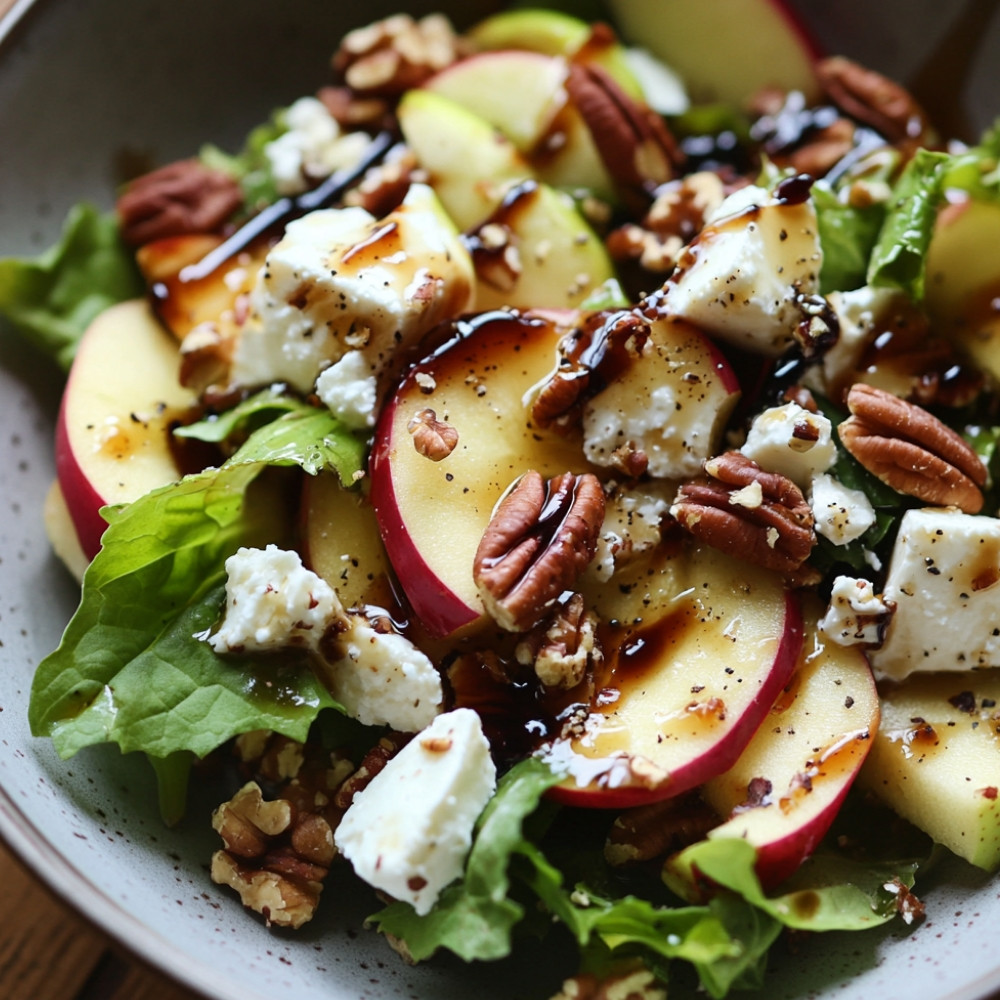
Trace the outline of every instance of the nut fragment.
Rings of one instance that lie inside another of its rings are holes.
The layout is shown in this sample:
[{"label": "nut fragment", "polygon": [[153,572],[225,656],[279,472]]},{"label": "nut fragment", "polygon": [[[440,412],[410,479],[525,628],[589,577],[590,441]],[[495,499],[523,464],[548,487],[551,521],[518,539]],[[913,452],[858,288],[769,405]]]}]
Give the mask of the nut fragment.
[{"label": "nut fragment", "polygon": [[647,106],[631,98],[604,69],[593,63],[573,63],[566,84],[567,92],[588,127],[604,166],[627,200],[643,205],[647,205],[655,188],[673,178],[675,164],[682,162],[683,156],[675,140],[661,117]]},{"label": "nut fragment", "polygon": [[335,855],[332,829],[326,818],[314,813],[301,813],[286,799],[265,801],[258,783],[250,782],[213,813],[212,825],[222,838],[224,849],[213,854],[211,876],[217,883],[229,885],[238,892],[244,905],[263,915],[268,924],[298,928],[313,917],[322,889],[322,884]]},{"label": "nut fragment", "polygon": [[629,809],[618,816],[609,832],[604,849],[604,857],[614,868],[645,862],[670,852],[679,850],[701,839],[714,826],[718,825],[719,818],[694,792],[684,795]]},{"label": "nut fragment", "polygon": [[226,173],[208,168],[195,159],[188,159],[164,166],[133,181],[117,201],[117,210],[122,238],[128,245],[139,246],[164,237],[210,232],[218,228],[242,204],[243,196],[238,182]]},{"label": "nut fragment", "polygon": [[457,445],[459,437],[457,429],[453,426],[437,419],[436,412],[430,408],[425,408],[414,415],[407,423],[407,428],[412,437],[414,445],[418,453],[436,462],[448,457]]},{"label": "nut fragment", "polygon": [[552,616],[523,638],[516,648],[516,657],[521,664],[533,667],[536,675],[545,687],[569,689],[578,685],[590,670],[602,662],[603,656],[597,637],[597,619],[593,613],[586,610],[582,595],[576,593],[557,605]]},{"label": "nut fragment", "polygon": [[611,972],[606,972],[600,977],[592,973],[582,973],[564,981],[560,991],[549,1000],[667,1000],[667,991],[652,972],[643,966],[639,960],[628,960]]},{"label": "nut fragment", "polygon": [[739,452],[731,451],[705,462],[705,475],[681,485],[670,511],[677,521],[697,538],[722,551],[786,575],[796,575],[809,555],[815,542],[814,522],[811,510],[800,489],[786,477],[765,470]]},{"label": "nut fragment", "polygon": [[459,40],[447,18],[437,13],[415,20],[407,14],[397,14],[345,34],[333,60],[334,71],[355,91],[368,95],[392,96],[421,85],[425,80],[457,59],[460,52]]},{"label": "nut fragment", "polygon": [[572,587],[594,555],[605,512],[605,497],[600,483],[593,474],[574,475],[568,471],[547,481],[535,470],[525,473],[500,501],[474,556],[473,577],[488,612],[504,630],[524,632],[540,622],[559,595]]},{"label": "nut fragment", "polygon": [[962,437],[926,410],[883,390],[859,382],[851,388],[847,396],[847,405],[852,415],[839,425],[838,432],[843,445],[862,465],[893,489],[933,505],[957,507],[969,514],[979,513],[983,504],[982,486],[986,483],[987,471],[982,461]]}]

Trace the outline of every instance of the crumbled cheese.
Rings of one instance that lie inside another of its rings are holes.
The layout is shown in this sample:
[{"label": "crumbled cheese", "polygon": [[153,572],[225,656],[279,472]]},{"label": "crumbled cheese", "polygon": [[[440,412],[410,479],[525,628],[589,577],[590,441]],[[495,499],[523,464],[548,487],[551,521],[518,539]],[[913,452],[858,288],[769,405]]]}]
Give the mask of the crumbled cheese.
[{"label": "crumbled cheese", "polygon": [[269,545],[265,549],[241,548],[226,560],[226,608],[222,625],[207,640],[217,653],[270,651],[295,646],[316,649],[327,627],[345,614],[335,591],[322,578],[304,567],[297,553]]},{"label": "crumbled cheese", "polygon": [[903,517],[891,557],[884,592],[885,601],[895,603],[895,611],[881,648],[871,655],[872,667],[883,677],[899,680],[916,671],[951,671],[1000,666],[1000,520],[987,516],[965,514],[953,509],[925,508],[907,511]]},{"label": "crumbled cheese", "polygon": [[442,680],[432,662],[403,635],[378,630],[361,614],[350,613],[349,625],[337,638],[333,648],[342,655],[337,658],[324,648],[325,662],[320,667],[326,686],[350,716],[367,725],[387,725],[401,732],[416,732],[430,724],[439,712],[443,697]]},{"label": "crumbled cheese", "polygon": [[353,348],[362,352],[372,374],[377,376],[397,353],[415,345],[436,324],[471,307],[474,285],[472,260],[430,187],[415,183],[397,209],[380,221],[359,207],[315,211],[289,224],[282,240],[269,252],[250,297],[250,312],[234,350],[231,379],[239,385],[254,386],[283,381],[304,394],[311,391],[320,372]]},{"label": "crumbled cheese", "polygon": [[399,751],[356,797],[334,832],[336,846],[352,864],[356,873],[372,886],[412,905],[418,914],[428,914],[444,887],[460,876],[471,844],[474,823],[496,788],[496,773],[478,715],[472,709],[458,709],[439,716]]},{"label": "crumbled cheese", "polygon": [[831,422],[824,415],[810,412],[792,401],[781,406],[766,409],[755,417],[740,451],[764,469],[785,476],[804,490],[815,475],[827,470],[836,459],[836,447],[833,440]]},{"label": "crumbled cheese", "polygon": [[710,333],[743,348],[773,357],[792,345],[796,328],[803,317],[799,296],[816,294],[822,258],[815,211],[810,198],[799,204],[785,203],[760,187],[749,186],[726,198],[700,233],[685,250],[667,284],[666,306],[671,314],[684,317]]},{"label": "crumbled cheese", "polygon": [[317,379],[315,388],[319,398],[339,420],[352,429],[363,429],[374,425],[377,402],[377,381],[361,351],[355,349],[349,351],[340,359],[322,371]]},{"label": "crumbled cheese", "polygon": [[288,107],[284,114],[287,131],[263,147],[278,194],[293,195],[305,191],[309,186],[310,179],[325,177],[340,169],[352,166],[360,160],[372,140],[363,132],[342,133],[338,123],[330,114],[322,102],[313,97],[302,97]]},{"label": "crumbled cheese", "polygon": [[861,491],[846,487],[830,475],[822,473],[813,477],[809,492],[809,502],[813,513],[816,531],[837,545],[844,545],[860,537],[874,524],[876,519],[875,510],[865,494]]},{"label": "crumbled cheese", "polygon": [[669,498],[663,493],[656,492],[656,484],[646,484],[641,487],[616,487],[606,498],[605,516],[601,532],[596,544],[596,552],[590,568],[602,582],[608,581],[616,570],[633,558],[656,547],[662,539],[661,522],[669,507]]},{"label": "crumbled cheese", "polygon": [[892,609],[875,591],[870,581],[846,576],[837,576],[834,581],[828,610],[818,624],[819,631],[838,644],[844,646],[860,644],[868,646],[878,645]]}]

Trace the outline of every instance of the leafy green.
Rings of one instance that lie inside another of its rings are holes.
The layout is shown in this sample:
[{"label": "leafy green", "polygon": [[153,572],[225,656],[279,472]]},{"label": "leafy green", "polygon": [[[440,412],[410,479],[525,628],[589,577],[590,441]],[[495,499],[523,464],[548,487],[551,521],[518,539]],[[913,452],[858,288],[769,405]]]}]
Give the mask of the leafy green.
[{"label": "leafy green", "polygon": [[818,230],[823,256],[820,278],[820,290],[824,295],[836,290],[852,290],[865,284],[869,260],[885,216],[885,207],[877,203],[859,208],[844,201],[826,183],[818,182],[812,188],[813,202],[816,208]]},{"label": "leafy green", "polygon": [[100,214],[93,205],[79,204],[68,214],[59,242],[38,256],[29,258],[7,258],[0,260],[0,311],[24,337],[56,361],[63,370],[68,370],[80,339],[92,320],[109,306],[140,294],[144,287],[130,252],[120,241],[115,216]]},{"label": "leafy green", "polygon": [[250,396],[225,411],[175,429],[175,436],[213,443],[220,443],[229,439],[253,425],[259,425],[263,417],[265,422],[282,413],[299,413],[312,408],[296,397],[285,392],[279,387],[269,387]]},{"label": "leafy green", "polygon": [[249,212],[256,211],[277,200],[279,196],[265,150],[266,145],[287,131],[286,113],[284,108],[275,110],[267,121],[257,126],[248,134],[240,151],[235,154],[229,154],[213,144],[205,144],[200,151],[200,159],[206,165],[229,174],[239,181],[243,192],[245,209]]},{"label": "leafy green", "polygon": [[109,524],[99,553],[86,572],[80,606],[68,626],[58,649],[38,665],[28,714],[33,733],[51,736],[59,753],[66,757],[93,743],[116,742],[123,751],[141,750],[159,758],[185,750],[201,757],[241,731],[266,728],[303,740],[319,709],[335,705],[303,659],[284,657],[278,663],[258,657],[219,658],[202,638],[215,623],[223,603],[224,562],[238,547],[280,540],[286,527],[282,510],[258,499],[254,483],[269,466],[297,466],[311,473],[333,467],[348,482],[360,465],[360,454],[329,412],[315,410],[281,418],[259,429],[224,466],[187,477],[124,506],[102,510]]},{"label": "leafy green", "polygon": [[954,159],[945,153],[920,149],[908,163],[894,189],[891,203],[869,263],[867,280],[870,285],[900,288],[916,302],[923,297],[925,256],[932,237],[938,208],[944,193],[944,178]]}]

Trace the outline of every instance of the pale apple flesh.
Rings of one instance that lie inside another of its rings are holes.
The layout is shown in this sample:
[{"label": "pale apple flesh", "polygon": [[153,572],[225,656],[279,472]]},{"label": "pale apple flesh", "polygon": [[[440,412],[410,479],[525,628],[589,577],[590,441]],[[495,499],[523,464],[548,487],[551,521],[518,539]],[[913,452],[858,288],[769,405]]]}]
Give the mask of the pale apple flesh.
[{"label": "pale apple flesh", "polygon": [[82,339],[67,383],[57,421],[55,455],[58,481],[82,548],[89,560],[97,553],[106,523],[98,511],[104,505],[130,502],[153,489],[177,480],[181,475],[170,442],[170,426],[186,414],[195,403],[194,395],[178,384],[179,352],[177,342],[159,323],[146,301],[132,300],[109,308],[94,321]]},{"label": "pale apple flesh", "polygon": [[709,833],[709,838],[740,837],[757,849],[756,871],[763,886],[772,887],[794,872],[818,845],[829,828],[871,749],[879,724],[879,697],[864,653],[856,646],[844,647],[825,640],[816,628],[817,610],[811,601],[806,611],[805,637],[794,675],[776,699],[754,737],[731,768],[705,784],[702,797],[725,821]]},{"label": "pale apple flesh", "polygon": [[794,671],[802,640],[802,620],[798,598],[778,577],[730,559],[714,550],[700,548],[679,554],[674,568],[675,594],[637,627],[617,634],[604,650],[611,653],[608,674],[598,682],[598,692],[573,734],[553,741],[543,753],[553,766],[567,775],[552,791],[554,799],[574,806],[627,808],[678,795],[731,768],[753,736]]},{"label": "pale apple flesh", "polygon": [[1000,867],[1000,752],[996,706],[1000,701],[1000,675],[995,669],[970,672],[914,674],[899,684],[882,689],[882,721],[858,783],[935,840],[975,866],[994,872]]},{"label": "pale apple flesh", "polygon": [[683,78],[693,103],[722,103],[740,107],[750,96],[766,88],[803,91],[808,101],[820,96],[814,65],[820,49],[808,30],[782,0],[734,0],[713,16],[711,7],[696,0],[661,0],[657,3],[638,3],[633,0],[611,0],[610,6],[623,34],[649,50]]}]

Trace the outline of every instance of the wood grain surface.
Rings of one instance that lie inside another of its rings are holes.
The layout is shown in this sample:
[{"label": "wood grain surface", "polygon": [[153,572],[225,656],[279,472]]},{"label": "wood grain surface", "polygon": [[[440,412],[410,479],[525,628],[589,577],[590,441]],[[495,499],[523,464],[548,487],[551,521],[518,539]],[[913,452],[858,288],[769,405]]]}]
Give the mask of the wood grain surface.
[{"label": "wood grain surface", "polygon": [[58,900],[0,844],[0,893],[6,918],[0,924],[0,997],[4,1000],[203,1000],[198,995],[181,987],[132,958],[72,909]]}]

